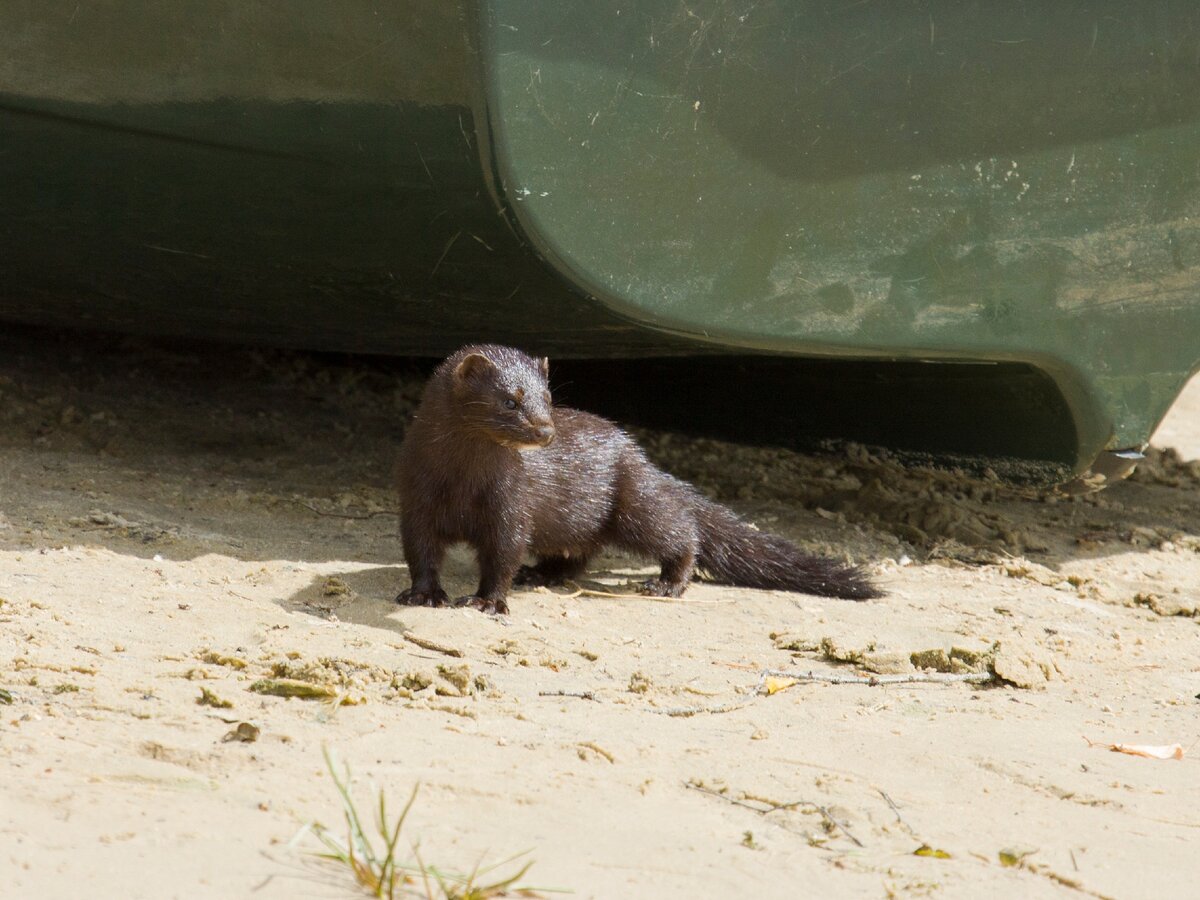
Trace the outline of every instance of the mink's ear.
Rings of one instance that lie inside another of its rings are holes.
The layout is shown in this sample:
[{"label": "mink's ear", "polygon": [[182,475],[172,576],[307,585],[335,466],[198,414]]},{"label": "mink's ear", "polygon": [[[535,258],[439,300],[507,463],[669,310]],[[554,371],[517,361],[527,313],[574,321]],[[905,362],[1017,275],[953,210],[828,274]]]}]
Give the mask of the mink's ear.
[{"label": "mink's ear", "polygon": [[548,379],[549,369],[549,362],[548,357],[542,357],[539,361],[539,368],[544,378]]},{"label": "mink's ear", "polygon": [[484,355],[477,353],[471,353],[462,359],[455,369],[455,375],[458,380],[462,381],[491,372],[494,368],[493,363]]}]

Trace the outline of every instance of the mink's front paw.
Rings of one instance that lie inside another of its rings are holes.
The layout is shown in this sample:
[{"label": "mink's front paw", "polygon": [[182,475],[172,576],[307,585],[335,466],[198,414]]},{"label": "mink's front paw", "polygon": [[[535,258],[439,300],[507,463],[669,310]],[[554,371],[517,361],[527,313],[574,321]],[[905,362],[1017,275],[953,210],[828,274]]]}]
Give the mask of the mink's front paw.
[{"label": "mink's front paw", "polygon": [[456,605],[470,607],[485,613],[501,615],[508,614],[509,609],[505,599],[489,599],[480,597],[475,594],[457,599]]},{"label": "mink's front paw", "polygon": [[658,597],[677,598],[682,595],[687,585],[669,582],[659,578],[653,578],[642,583],[638,588],[639,592],[644,595]]},{"label": "mink's front paw", "polygon": [[439,588],[428,591],[421,591],[412,587],[401,592],[396,598],[396,603],[401,605],[414,606],[441,607],[449,605],[449,599],[445,591]]}]

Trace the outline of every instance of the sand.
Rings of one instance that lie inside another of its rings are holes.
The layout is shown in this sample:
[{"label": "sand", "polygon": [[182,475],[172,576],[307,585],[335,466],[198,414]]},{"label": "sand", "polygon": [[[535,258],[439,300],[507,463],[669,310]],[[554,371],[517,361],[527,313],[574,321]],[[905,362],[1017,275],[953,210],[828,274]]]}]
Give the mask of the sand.
[{"label": "sand", "polygon": [[[506,619],[466,610],[402,609],[391,603],[404,581],[388,470],[421,382],[384,364],[295,354],[10,330],[0,341],[0,685],[13,701],[0,707],[0,895],[16,897],[356,897],[348,872],[315,859],[314,821],[342,831],[341,807],[321,749],[352,767],[352,790],[367,809],[383,789],[395,810],[420,786],[401,841],[403,858],[459,872],[527,852],[498,876],[533,862],[520,883],[582,897],[1195,897],[1200,878],[1199,746],[1200,463],[1200,382],[1191,386],[1160,430],[1152,459],[1133,480],[1076,500],[951,473],[907,470],[860,447],[815,457],[642,432],[653,455],[763,527],[869,566],[889,596],[863,604],[697,583],[679,603],[625,595],[647,566],[616,555],[599,559],[583,585],[590,593],[517,591]],[[920,665],[1001,675],[990,683],[836,684],[761,680],[765,668],[833,675],[921,671]],[[1184,759],[1159,761],[1113,752],[1085,741],[1185,746]],[[254,684],[287,677],[333,695],[310,700],[255,693]],[[475,572],[468,554],[453,555],[448,585],[466,594]],[[258,730],[254,742],[227,739],[244,721]],[[228,708],[199,704],[203,689]]]}]

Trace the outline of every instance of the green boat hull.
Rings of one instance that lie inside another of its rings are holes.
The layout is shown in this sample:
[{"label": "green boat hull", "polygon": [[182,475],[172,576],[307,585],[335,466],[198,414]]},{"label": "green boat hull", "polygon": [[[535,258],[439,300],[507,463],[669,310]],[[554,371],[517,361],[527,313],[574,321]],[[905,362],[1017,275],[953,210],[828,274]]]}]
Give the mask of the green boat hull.
[{"label": "green boat hull", "polygon": [[[1038,3],[618,2],[590,0],[252,5],[226,0],[150,5],[29,3],[0,8],[0,209],[0,317],[19,320],[389,354],[440,355],[471,339],[502,340],[564,357],[707,355],[764,356],[771,380],[805,385],[792,402],[821,393],[826,421],[855,421],[896,421],[871,440],[981,456],[1024,456],[1058,479],[1074,473],[1093,485],[1128,469],[1200,358],[1200,10],[1188,4],[1044,0]],[[894,411],[908,402],[957,427],[916,434]]]}]

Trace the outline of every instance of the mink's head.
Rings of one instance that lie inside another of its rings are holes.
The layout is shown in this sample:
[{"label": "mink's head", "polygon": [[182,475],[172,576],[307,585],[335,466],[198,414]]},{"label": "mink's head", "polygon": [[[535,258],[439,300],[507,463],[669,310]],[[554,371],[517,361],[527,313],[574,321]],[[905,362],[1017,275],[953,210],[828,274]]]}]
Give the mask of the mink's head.
[{"label": "mink's head", "polygon": [[554,439],[555,429],[552,417],[552,403],[548,383],[548,360],[533,358],[517,350],[497,345],[476,345],[463,348],[445,361],[440,369],[451,381],[450,387],[460,419],[471,431],[504,446],[524,450],[546,447]]}]

